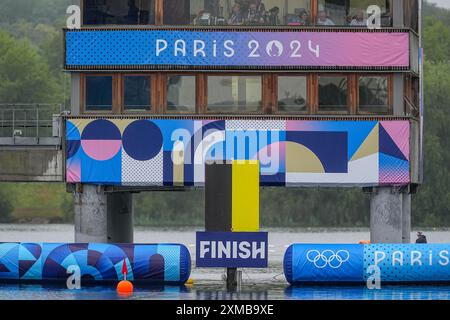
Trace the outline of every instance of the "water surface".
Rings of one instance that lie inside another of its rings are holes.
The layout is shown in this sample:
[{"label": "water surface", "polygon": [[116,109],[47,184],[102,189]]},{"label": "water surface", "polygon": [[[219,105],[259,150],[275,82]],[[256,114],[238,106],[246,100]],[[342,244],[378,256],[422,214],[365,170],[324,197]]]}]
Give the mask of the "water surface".
[{"label": "water surface", "polygon": [[[370,238],[368,229],[327,230],[307,229],[269,229],[269,235],[269,267],[265,269],[243,269],[243,284],[239,292],[226,292],[223,280],[225,270],[220,268],[208,269],[193,267],[191,277],[195,281],[193,286],[174,286],[142,287],[135,285],[135,293],[129,297],[122,297],[117,294],[114,286],[96,286],[84,287],[79,290],[68,290],[62,285],[47,286],[24,284],[0,284],[0,299],[68,300],[75,299],[87,300],[108,299],[176,299],[196,300],[235,299],[256,300],[275,299],[324,300],[450,300],[450,285],[428,285],[418,286],[382,285],[381,290],[370,290],[362,285],[341,287],[331,286],[310,286],[290,287],[283,276],[282,261],[286,248],[294,242],[309,243],[357,243]],[[74,242],[74,225],[0,225],[0,242]],[[195,228],[170,229],[136,227],[135,232],[135,243],[182,243],[188,247],[193,258],[195,257]],[[425,231],[429,243],[450,243],[450,231],[444,230]],[[415,231],[410,237],[415,240]]]}]

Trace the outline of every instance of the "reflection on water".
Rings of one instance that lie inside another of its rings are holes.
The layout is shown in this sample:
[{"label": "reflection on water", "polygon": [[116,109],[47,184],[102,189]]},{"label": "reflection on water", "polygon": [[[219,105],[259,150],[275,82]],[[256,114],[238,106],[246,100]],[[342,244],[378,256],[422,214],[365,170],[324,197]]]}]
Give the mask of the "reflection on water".
[{"label": "reflection on water", "polygon": [[189,299],[184,295],[189,295],[189,289],[184,286],[177,286],[135,287],[135,291],[131,296],[127,297],[117,294],[115,286],[83,286],[78,290],[69,290],[64,287],[65,284],[48,286],[44,286],[33,284],[2,284],[0,287],[0,299],[7,300],[96,300],[110,300],[133,299],[169,299],[173,300],[180,299]]},{"label": "reflection on water", "polygon": [[[290,287],[283,276],[282,261],[285,250],[291,243],[356,243],[360,240],[369,238],[369,230],[324,230],[320,231],[285,229],[269,230],[269,267],[265,269],[243,269],[243,284],[239,292],[227,292],[223,281],[224,269],[216,268],[212,269],[192,268],[191,278],[195,280],[192,286],[161,286],[144,287],[135,283],[135,291],[131,297],[118,296],[114,285],[83,287],[79,290],[67,290],[64,283],[44,286],[33,284],[0,284],[0,299],[43,300],[108,300],[125,299],[148,300],[152,299],[189,300],[258,300],[273,299],[324,300],[439,300],[450,300],[450,285],[402,286],[382,285],[381,290],[369,290],[364,285],[342,287],[332,286],[304,286]],[[74,225],[0,225],[0,242],[74,242]],[[172,230],[149,228],[135,228],[135,242],[144,243],[173,242],[185,244],[189,249],[193,258],[195,257],[195,229],[184,229]],[[444,243],[450,242],[450,231],[431,231],[426,233],[429,242]]]},{"label": "reflection on water", "polygon": [[378,290],[370,290],[363,286],[329,287],[320,286],[306,287],[288,287],[285,291],[285,296],[292,299],[305,300],[450,300],[450,286],[446,285],[420,286],[394,285],[387,285]]},{"label": "reflection on water", "polygon": [[450,300],[450,286],[444,285],[423,286],[389,285],[384,286],[379,290],[370,290],[363,286],[347,286],[343,287],[333,286],[319,286],[293,287],[278,283],[272,284],[265,283],[256,286],[250,285],[244,285],[238,292],[227,292],[223,283],[202,284],[191,286],[185,286],[143,287],[135,286],[135,291],[129,298],[118,295],[114,286],[83,287],[79,290],[70,290],[56,286],[24,285],[7,284],[0,285],[0,299],[9,300],[15,299],[24,300],[119,300],[123,299],[138,300],[150,300],[154,299],[163,300],[265,300],[291,299],[296,300]]}]

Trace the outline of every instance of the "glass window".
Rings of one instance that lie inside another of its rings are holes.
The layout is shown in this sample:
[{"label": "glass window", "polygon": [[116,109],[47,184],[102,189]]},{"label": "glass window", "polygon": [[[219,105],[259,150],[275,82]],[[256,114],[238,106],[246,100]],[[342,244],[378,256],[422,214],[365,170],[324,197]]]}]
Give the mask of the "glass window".
[{"label": "glass window", "polygon": [[405,89],[405,101],[407,113],[410,114],[416,110],[418,110],[420,105],[419,92],[420,94],[420,78],[416,77],[412,75],[405,75],[404,83]]},{"label": "glass window", "polygon": [[367,112],[387,112],[389,103],[388,94],[388,77],[382,77],[368,76],[366,77],[360,77],[359,82],[359,110]]},{"label": "glass window", "polygon": [[155,7],[154,0],[84,0],[84,25],[137,25],[154,24],[155,20],[154,7]]},{"label": "glass window", "polygon": [[208,111],[217,112],[254,112],[262,110],[262,81],[260,76],[208,76]]},{"label": "glass window", "polygon": [[278,110],[282,112],[299,112],[307,110],[307,76],[278,76]]},{"label": "glass window", "polygon": [[133,110],[151,110],[151,76],[124,76],[124,110],[130,111]]},{"label": "glass window", "polygon": [[310,6],[310,1],[304,0],[291,0],[285,1],[286,7],[284,13],[283,12],[284,18],[284,24],[287,25],[308,26],[312,25],[310,13],[311,13]]},{"label": "glass window", "polygon": [[112,111],[112,86],[113,76],[86,76],[86,101],[85,105],[86,107],[86,111]]},{"label": "glass window", "polygon": [[164,24],[171,25],[189,25],[210,26],[233,25],[310,25],[310,0],[236,0],[232,1],[228,0],[164,0]]},{"label": "glass window", "polygon": [[319,76],[319,111],[347,111],[348,107],[348,82],[346,76]]},{"label": "glass window", "polygon": [[167,92],[167,111],[172,112],[184,112],[195,113],[196,101],[196,76],[187,76],[173,75],[168,77]]},{"label": "glass window", "polygon": [[316,19],[316,24],[320,26],[344,26],[363,27],[367,27],[367,21],[368,17],[367,10],[369,6],[376,5],[380,7],[381,11],[381,26],[388,27],[386,26],[391,26],[391,0],[319,0],[317,20]]}]

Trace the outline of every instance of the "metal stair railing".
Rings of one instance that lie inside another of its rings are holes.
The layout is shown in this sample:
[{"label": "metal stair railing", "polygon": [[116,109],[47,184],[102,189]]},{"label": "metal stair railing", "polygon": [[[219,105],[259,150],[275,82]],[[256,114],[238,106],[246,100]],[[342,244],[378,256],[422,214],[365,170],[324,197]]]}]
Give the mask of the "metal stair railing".
[{"label": "metal stair railing", "polygon": [[65,110],[62,104],[32,104],[0,104],[0,145],[58,145],[61,143],[60,120],[61,116]]}]

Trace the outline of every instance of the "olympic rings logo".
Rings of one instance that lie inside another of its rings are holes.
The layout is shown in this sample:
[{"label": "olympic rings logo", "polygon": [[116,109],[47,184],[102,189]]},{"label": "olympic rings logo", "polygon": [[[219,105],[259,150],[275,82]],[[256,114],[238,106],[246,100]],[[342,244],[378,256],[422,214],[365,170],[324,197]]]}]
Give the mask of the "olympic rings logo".
[{"label": "olympic rings logo", "polygon": [[334,269],[340,268],[343,264],[349,260],[350,254],[347,250],[340,250],[336,252],[329,250],[325,250],[321,252],[317,250],[311,250],[306,253],[306,257],[308,261],[314,264],[316,268],[322,269],[328,266]]}]

